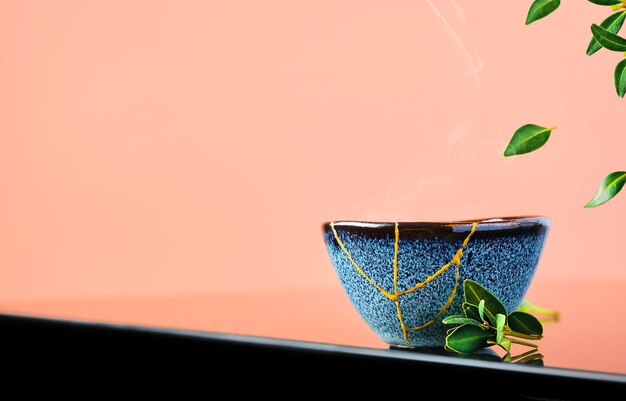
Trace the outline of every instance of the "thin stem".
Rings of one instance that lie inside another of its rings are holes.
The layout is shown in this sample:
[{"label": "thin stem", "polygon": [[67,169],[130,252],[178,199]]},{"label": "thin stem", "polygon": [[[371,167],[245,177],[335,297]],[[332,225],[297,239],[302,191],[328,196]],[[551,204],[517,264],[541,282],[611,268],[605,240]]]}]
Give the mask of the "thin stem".
[{"label": "thin stem", "polygon": [[555,310],[540,307],[533,304],[524,299],[518,310],[532,314],[539,318],[540,317],[536,315],[541,315],[540,321],[546,321],[544,322],[553,321],[558,321],[560,317],[559,312]]},{"label": "thin stem", "polygon": [[509,335],[521,338],[532,340],[539,340],[544,336],[540,335],[533,335],[525,334],[514,331],[509,328],[505,328],[504,333],[505,335]]},{"label": "thin stem", "polygon": [[513,343],[523,345],[534,348],[538,348],[538,345],[528,342],[516,339],[517,338],[510,338],[509,336],[509,340]]},{"label": "thin stem", "polygon": [[622,1],[622,3],[621,4],[617,4],[610,6],[610,7],[612,11],[616,11],[623,8],[624,9],[626,9],[626,1]]},{"label": "thin stem", "polygon": [[505,335],[509,335],[520,338],[531,340],[539,340],[543,338],[543,336],[541,335],[532,335],[520,333],[509,329],[505,329],[504,332]]}]

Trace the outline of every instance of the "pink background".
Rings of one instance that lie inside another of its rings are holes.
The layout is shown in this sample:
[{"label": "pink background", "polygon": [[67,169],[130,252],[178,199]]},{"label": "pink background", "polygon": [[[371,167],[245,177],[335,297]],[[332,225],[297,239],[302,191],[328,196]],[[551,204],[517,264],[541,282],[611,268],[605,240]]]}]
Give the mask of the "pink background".
[{"label": "pink background", "polygon": [[[0,1],[0,301],[191,293],[261,289],[334,288],[339,285],[323,247],[320,224],[328,220],[420,221],[531,214],[550,215],[553,224],[535,280],[626,279],[623,259],[626,194],[596,209],[582,209],[606,173],[625,169],[624,101],[615,96],[612,73],[621,55],[603,50],[591,58],[585,55],[592,22],[600,22],[610,10],[582,1],[565,3],[552,15],[527,27],[524,23],[530,0],[497,5],[489,0],[439,1],[324,1]],[[558,127],[545,147],[529,155],[505,159],[501,153],[516,127],[529,123]]]}]

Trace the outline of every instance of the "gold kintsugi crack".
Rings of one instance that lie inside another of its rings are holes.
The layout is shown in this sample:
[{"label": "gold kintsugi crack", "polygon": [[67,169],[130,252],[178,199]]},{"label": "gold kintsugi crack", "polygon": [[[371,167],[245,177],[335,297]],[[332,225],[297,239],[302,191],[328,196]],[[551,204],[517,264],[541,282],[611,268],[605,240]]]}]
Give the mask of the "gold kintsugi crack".
[{"label": "gold kintsugi crack", "polygon": [[[421,330],[435,323],[438,319],[452,303],[457,290],[460,273],[460,266],[464,248],[466,247],[475,231],[478,223],[473,221],[471,229],[460,247],[450,261],[439,268],[433,275],[429,276],[423,281],[406,290],[398,291],[397,287],[398,279],[398,263],[399,241],[400,236],[398,224],[396,221],[394,230],[395,236],[393,266],[393,293],[386,291],[364,272],[356,262],[339,237],[332,221],[330,224],[334,237],[338,244],[358,273],[362,276],[380,292],[384,296],[391,301],[395,303],[398,319],[403,333],[404,338],[408,346],[412,346],[411,342],[408,337],[408,332]],[[419,326],[406,328],[404,321],[399,301],[399,297],[413,292],[427,284],[449,269],[454,264],[456,272],[454,285],[449,297],[442,307],[431,320]]]}]

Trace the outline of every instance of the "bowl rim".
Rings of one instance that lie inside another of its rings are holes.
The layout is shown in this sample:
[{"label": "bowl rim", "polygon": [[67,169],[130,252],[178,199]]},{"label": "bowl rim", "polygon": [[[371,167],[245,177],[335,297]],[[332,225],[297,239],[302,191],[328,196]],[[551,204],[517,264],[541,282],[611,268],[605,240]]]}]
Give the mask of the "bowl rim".
[{"label": "bowl rim", "polygon": [[377,221],[343,220],[326,221],[322,225],[323,230],[330,230],[332,223],[335,227],[361,229],[374,229],[378,228],[385,229],[394,228],[397,222],[399,229],[449,228],[455,231],[463,231],[470,230],[473,224],[477,222],[476,231],[483,231],[502,230],[541,225],[540,226],[550,227],[551,223],[551,219],[547,216],[543,215],[525,215],[523,216],[514,216],[484,217],[480,218],[449,221],[400,221],[396,222],[386,221]]}]

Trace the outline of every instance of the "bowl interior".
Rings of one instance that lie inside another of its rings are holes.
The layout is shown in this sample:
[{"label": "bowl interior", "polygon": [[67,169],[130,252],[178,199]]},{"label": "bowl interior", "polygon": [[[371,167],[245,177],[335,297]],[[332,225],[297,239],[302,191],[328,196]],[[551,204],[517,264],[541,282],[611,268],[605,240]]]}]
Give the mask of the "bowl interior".
[{"label": "bowl interior", "polygon": [[454,232],[460,232],[469,231],[476,222],[476,231],[509,230],[514,230],[520,228],[531,227],[539,225],[549,227],[551,223],[550,217],[536,215],[538,216],[518,216],[496,217],[480,218],[467,220],[447,221],[431,222],[427,221],[417,222],[384,222],[362,221],[338,220],[330,222],[325,222],[322,227],[324,231],[330,230],[331,223],[336,227],[340,227],[356,231],[369,232],[378,228],[382,229],[395,227],[396,223],[402,229],[407,230],[418,229],[425,229]]}]

